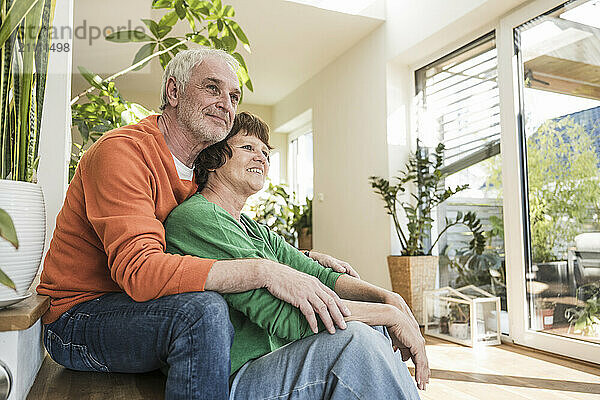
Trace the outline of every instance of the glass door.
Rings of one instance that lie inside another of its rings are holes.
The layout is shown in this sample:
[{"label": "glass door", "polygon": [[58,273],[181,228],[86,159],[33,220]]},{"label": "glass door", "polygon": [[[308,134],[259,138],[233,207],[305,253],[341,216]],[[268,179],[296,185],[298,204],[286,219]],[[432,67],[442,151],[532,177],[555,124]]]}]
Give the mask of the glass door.
[{"label": "glass door", "polygon": [[520,45],[519,66],[522,73],[522,120],[526,153],[527,198],[529,214],[529,246],[530,262],[525,266],[526,289],[529,329],[600,344],[600,1],[570,3],[517,27],[515,37]]},{"label": "glass door", "polygon": [[[504,53],[511,61],[504,66],[512,72],[512,88],[504,93],[513,95],[514,126],[517,134],[512,147],[518,154],[512,176],[520,181],[519,195],[514,197],[520,204],[521,216],[512,220],[521,228],[522,242],[508,251],[521,251],[522,259],[513,254],[508,263],[513,269],[509,283],[511,287],[509,305],[516,305],[512,323],[515,342],[600,363],[600,0],[582,0],[556,4],[540,13],[526,15],[554,1],[538,0],[501,23],[504,40]],[[511,139],[505,139],[505,146],[511,145]],[[511,119],[505,116],[504,124]]]}]

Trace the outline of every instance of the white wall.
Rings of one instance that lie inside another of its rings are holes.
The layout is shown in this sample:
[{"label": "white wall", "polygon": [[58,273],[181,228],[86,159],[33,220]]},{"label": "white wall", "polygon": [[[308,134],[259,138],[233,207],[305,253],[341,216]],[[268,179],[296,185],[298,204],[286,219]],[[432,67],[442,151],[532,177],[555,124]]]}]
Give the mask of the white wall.
[{"label": "white wall", "polygon": [[[275,128],[282,125],[308,110],[313,110],[315,186],[314,219],[314,240],[315,248],[345,259],[352,263],[364,279],[381,286],[390,287],[385,256],[399,253],[399,245],[390,220],[385,213],[382,201],[372,191],[368,182],[369,175],[393,176],[402,168],[414,146],[411,109],[414,90],[413,68],[419,67],[463,45],[494,28],[500,16],[524,2],[520,0],[457,0],[450,2],[441,0],[409,1],[387,0],[386,5],[387,22],[273,107],[273,121]],[[323,193],[324,201],[319,201],[319,193]]]},{"label": "white wall", "polygon": [[314,223],[313,232],[314,248],[347,260],[354,266],[364,279],[381,286],[390,287],[385,258],[389,253],[389,223],[379,199],[372,192],[368,182],[369,175],[386,175],[388,170],[386,141],[385,68],[384,29],[379,28],[273,107],[273,125],[278,127],[310,109],[312,114],[314,149],[314,170],[315,200],[313,204]]},{"label": "white wall", "polygon": [[[46,217],[47,221],[46,240],[46,248],[51,238],[55,225],[56,217],[62,206],[67,187],[68,169],[71,147],[71,112],[69,103],[71,92],[71,73],[72,51],[66,52],[51,51],[49,57],[49,64],[41,129],[40,146],[39,150],[40,162],[38,170],[38,181],[43,190],[46,204]],[[53,24],[59,34],[63,26],[73,28],[73,0],[66,1],[58,1],[56,5]],[[55,43],[69,43],[72,50],[72,38],[67,35],[63,36],[53,39]]]}]

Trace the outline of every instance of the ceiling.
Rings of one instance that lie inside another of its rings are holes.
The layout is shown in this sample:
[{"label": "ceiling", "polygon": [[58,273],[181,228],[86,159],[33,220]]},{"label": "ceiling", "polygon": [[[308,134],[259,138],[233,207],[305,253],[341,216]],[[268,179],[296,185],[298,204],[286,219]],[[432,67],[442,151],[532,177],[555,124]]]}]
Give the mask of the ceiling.
[{"label": "ceiling", "polygon": [[[254,94],[246,90],[244,102],[252,104],[273,105],[279,101],[383,23],[382,19],[364,16],[346,14],[282,0],[227,0],[223,3],[232,5],[236,12],[235,19],[244,30],[250,41],[252,54],[240,49],[249,68],[254,87]],[[164,11],[150,9],[150,0],[105,0],[101,2],[94,0],[77,0],[74,5],[73,70],[72,92],[74,96],[88,87],[78,71],[77,66],[83,66],[104,77],[128,67],[141,44],[137,43],[111,43],[100,37],[100,32],[115,30],[120,26],[130,29],[144,26],[140,19],[145,18],[157,19]],[[141,103],[145,99],[156,99],[155,104],[144,104],[150,107],[157,107],[162,70],[158,62],[154,61],[140,71],[134,71],[116,80],[117,86],[126,98],[133,96],[139,97]],[[180,32],[184,32],[186,23],[180,21]]]}]

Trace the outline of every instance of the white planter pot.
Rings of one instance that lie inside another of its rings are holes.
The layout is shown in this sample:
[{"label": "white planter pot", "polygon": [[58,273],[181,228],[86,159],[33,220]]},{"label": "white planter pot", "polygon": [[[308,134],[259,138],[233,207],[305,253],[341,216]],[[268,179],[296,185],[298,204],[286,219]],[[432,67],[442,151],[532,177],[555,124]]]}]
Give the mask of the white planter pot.
[{"label": "white planter pot", "polygon": [[19,242],[19,249],[17,250],[4,239],[0,239],[0,268],[12,279],[15,284],[17,292],[0,284],[0,300],[8,300],[23,297],[26,293],[36,275],[40,265],[45,242],[46,218],[44,199],[41,186],[31,183],[0,179],[0,208],[4,209],[12,218]]},{"label": "white planter pot", "polygon": [[451,336],[456,338],[459,339],[465,340],[469,339],[469,335],[470,327],[468,323],[455,323],[451,322],[449,325],[449,332]]}]

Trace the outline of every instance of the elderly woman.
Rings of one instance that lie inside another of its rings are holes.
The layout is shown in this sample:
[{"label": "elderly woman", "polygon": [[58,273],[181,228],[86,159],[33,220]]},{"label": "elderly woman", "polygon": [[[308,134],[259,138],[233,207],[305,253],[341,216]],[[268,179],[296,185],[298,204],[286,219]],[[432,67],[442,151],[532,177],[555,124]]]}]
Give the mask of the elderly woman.
[{"label": "elderly woman", "polygon": [[313,399],[419,399],[418,394],[403,359],[411,358],[415,364],[415,379],[419,388],[424,389],[430,375],[423,340],[413,316],[400,296],[350,276],[324,268],[288,244],[280,237],[241,212],[247,198],[262,189],[269,169],[269,139],[267,125],[252,114],[240,113],[236,117],[232,130],[225,139],[201,152],[196,161],[196,178],[199,185],[197,193],[174,210],[165,223],[168,252],[216,259],[261,258],[273,260],[315,277],[339,295],[350,314],[337,332],[323,332],[324,326],[319,319],[319,333],[313,331],[300,309],[304,304],[292,305],[278,299],[264,289],[223,295],[230,308],[230,317],[235,334],[231,350],[231,399],[290,398]]}]

